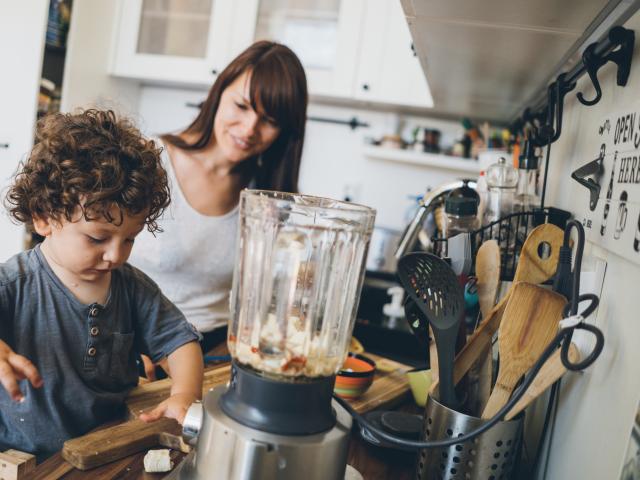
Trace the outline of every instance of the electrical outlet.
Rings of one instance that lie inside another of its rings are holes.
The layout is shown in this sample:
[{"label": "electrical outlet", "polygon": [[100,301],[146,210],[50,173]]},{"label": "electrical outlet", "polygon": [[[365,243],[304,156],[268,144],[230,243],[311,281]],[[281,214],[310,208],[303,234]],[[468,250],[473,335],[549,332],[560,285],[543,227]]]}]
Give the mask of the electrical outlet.
[{"label": "electrical outlet", "polygon": [[[580,279],[580,294],[592,293],[601,298],[602,291],[605,277],[607,263],[604,259],[593,256],[583,257]],[[576,329],[572,337],[572,341],[579,350],[583,358],[587,356],[593,349],[594,345],[594,340],[593,335],[588,332],[582,330]],[[598,308],[585,321],[594,325],[597,317]]]}]

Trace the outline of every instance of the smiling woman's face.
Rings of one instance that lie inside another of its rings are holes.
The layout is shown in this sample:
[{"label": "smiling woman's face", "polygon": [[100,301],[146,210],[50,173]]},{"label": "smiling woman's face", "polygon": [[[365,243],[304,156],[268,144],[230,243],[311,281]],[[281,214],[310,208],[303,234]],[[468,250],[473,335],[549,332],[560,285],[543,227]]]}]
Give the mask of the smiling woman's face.
[{"label": "smiling woman's face", "polygon": [[280,130],[274,119],[270,118],[263,112],[257,112],[251,107],[249,87],[251,79],[250,72],[244,72],[223,91],[214,122],[214,134],[216,141],[216,146],[220,148],[229,162],[236,163],[258,155],[268,149],[278,137]]}]

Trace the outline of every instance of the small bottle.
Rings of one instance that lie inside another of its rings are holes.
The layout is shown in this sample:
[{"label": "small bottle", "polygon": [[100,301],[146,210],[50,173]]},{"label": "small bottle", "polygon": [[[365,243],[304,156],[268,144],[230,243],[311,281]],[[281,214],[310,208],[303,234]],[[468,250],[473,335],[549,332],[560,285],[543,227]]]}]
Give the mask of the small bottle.
[{"label": "small bottle", "polygon": [[479,174],[476,184],[476,191],[479,197],[478,212],[478,218],[481,219],[484,217],[484,213],[486,205],[488,198],[488,187],[487,185],[485,172],[483,169]]},{"label": "small bottle", "polygon": [[449,238],[460,233],[471,232],[479,228],[479,220],[477,216],[478,208],[478,203],[477,199],[471,197],[449,196],[445,199],[445,211],[446,215],[445,232],[445,236]]},{"label": "small bottle", "polygon": [[539,198],[536,193],[536,180],[538,165],[538,158],[535,153],[535,148],[532,143],[526,140],[523,154],[519,157],[518,180],[516,194],[514,200],[514,212],[529,212],[538,207],[540,202]]}]

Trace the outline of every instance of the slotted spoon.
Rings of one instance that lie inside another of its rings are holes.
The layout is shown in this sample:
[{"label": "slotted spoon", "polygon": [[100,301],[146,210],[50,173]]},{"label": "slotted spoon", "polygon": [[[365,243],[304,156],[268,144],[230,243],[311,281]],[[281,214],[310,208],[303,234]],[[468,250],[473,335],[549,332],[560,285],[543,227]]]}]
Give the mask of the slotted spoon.
[{"label": "slotted spoon", "polygon": [[458,407],[458,401],[455,393],[453,381],[453,366],[457,336],[460,324],[464,314],[464,299],[462,289],[455,274],[449,265],[437,256],[426,253],[416,252],[403,256],[398,263],[398,277],[407,294],[428,320],[434,334],[437,350],[440,391],[440,402],[450,408]]}]

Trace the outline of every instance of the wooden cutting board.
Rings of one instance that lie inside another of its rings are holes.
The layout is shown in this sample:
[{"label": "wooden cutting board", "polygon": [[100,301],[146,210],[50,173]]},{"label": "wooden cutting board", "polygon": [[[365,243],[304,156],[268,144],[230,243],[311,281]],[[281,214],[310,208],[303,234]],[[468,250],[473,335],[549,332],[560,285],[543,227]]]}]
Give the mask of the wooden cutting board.
[{"label": "wooden cutting board", "polygon": [[[163,447],[176,449],[186,453],[191,449],[181,438],[181,426],[174,420],[165,418],[153,423],[147,424],[137,418],[141,413],[154,407],[169,396],[171,385],[171,379],[166,379],[141,385],[132,390],[126,401],[130,421],[112,427],[96,431],[65,442],[62,453],[63,457],[76,468],[83,470],[91,469],[150,448]],[[361,414],[376,409],[389,408],[404,400],[409,393],[409,386],[405,375],[412,367],[372,354],[366,353],[378,364],[379,369],[369,390],[359,398],[348,402]],[[207,393],[211,388],[226,384],[230,375],[230,364],[209,369],[204,373],[203,394]]]}]

